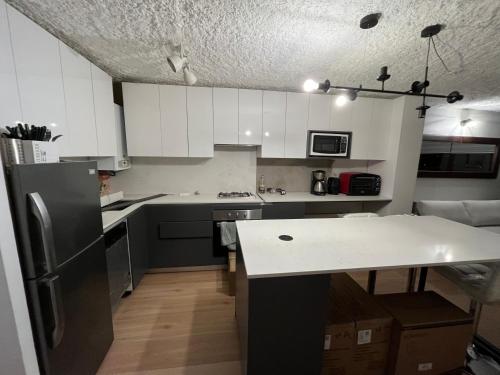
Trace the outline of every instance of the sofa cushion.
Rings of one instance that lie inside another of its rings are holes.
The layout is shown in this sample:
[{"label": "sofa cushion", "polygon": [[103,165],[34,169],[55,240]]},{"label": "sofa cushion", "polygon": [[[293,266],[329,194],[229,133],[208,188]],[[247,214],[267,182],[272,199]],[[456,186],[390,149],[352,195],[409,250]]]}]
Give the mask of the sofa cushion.
[{"label": "sofa cushion", "polygon": [[468,212],[463,205],[462,201],[443,201],[427,200],[423,200],[416,203],[417,210],[419,215],[427,216],[431,215],[440,217],[458,222],[469,225],[472,225],[472,221]]},{"label": "sofa cushion", "polygon": [[468,213],[471,218],[473,226],[500,226],[500,200],[468,200],[463,202],[464,206]]}]

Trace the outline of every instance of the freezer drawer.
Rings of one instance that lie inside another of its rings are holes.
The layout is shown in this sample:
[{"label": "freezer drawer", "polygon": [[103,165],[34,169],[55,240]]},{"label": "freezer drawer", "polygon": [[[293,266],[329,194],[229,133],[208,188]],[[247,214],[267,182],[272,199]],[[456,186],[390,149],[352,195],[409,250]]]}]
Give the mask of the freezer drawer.
[{"label": "freezer drawer", "polygon": [[113,331],[104,243],[102,236],[75,257],[61,266],[52,274],[27,282],[32,322],[41,372],[46,375],[92,375],[96,373],[113,340]]}]

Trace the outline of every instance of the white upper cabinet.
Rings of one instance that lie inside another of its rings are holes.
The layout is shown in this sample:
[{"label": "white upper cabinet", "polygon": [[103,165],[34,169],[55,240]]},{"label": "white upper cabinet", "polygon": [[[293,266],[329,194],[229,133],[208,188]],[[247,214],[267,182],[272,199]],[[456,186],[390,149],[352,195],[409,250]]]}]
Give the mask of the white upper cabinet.
[{"label": "white upper cabinet", "polygon": [[246,145],[260,145],[262,142],[262,90],[247,90],[239,89],[239,133],[238,143]]},{"label": "white upper cabinet", "polygon": [[332,96],[324,94],[310,94],[309,99],[308,122],[308,130],[322,130],[326,131],[330,130],[330,112],[331,100]]},{"label": "white upper cabinet", "polygon": [[286,111],[286,92],[263,91],[263,136],[260,157],[267,158],[285,158],[285,133]]},{"label": "white upper cabinet", "polygon": [[5,3],[0,0],[0,87],[0,126],[13,126],[16,121],[22,121],[22,116],[14,60],[13,61],[12,48],[10,38],[10,34],[7,19],[7,7]]},{"label": "white upper cabinet", "polygon": [[122,83],[123,91],[125,122],[127,146],[129,156],[162,156],[162,134],[160,116],[159,91],[159,86],[152,84]]},{"label": "white upper cabinet", "polygon": [[187,103],[188,131],[189,157],[213,157],[214,153],[213,124],[213,111],[212,88],[202,87],[187,87]]},{"label": "white upper cabinet", "polygon": [[160,106],[163,152],[163,156],[172,157],[186,157],[189,155],[188,140],[187,106],[186,103],[186,87],[182,86],[175,86],[159,85],[160,101]]},{"label": "white upper cabinet", "polygon": [[98,155],[93,96],[91,72],[91,63],[60,41],[60,49],[64,88],[67,120],[71,126],[69,130],[69,136],[71,147],[69,152],[69,156],[94,156]]},{"label": "white upper cabinet", "polygon": [[91,63],[91,69],[93,90],[95,117],[98,153],[99,156],[116,156],[119,151],[118,148],[121,136],[116,131],[116,125],[114,102],[113,96],[112,79],[109,75]]},{"label": "white upper cabinet", "polygon": [[285,158],[305,158],[307,150],[307,127],[308,105],[308,94],[300,93],[294,93],[288,92],[287,94],[286,115],[285,153]]},{"label": "white upper cabinet", "polygon": [[352,113],[351,116],[351,129],[353,133],[351,143],[351,159],[356,159],[367,160],[368,149],[374,140],[368,136],[371,134],[368,130],[373,127],[372,120],[373,99],[369,98],[358,97],[355,101],[349,102],[345,105],[350,105]]},{"label": "white upper cabinet", "polygon": [[332,131],[352,131],[351,117],[352,115],[352,101],[347,101],[344,105],[340,106],[336,104],[336,100],[338,96],[331,96],[331,106],[330,129]]},{"label": "white upper cabinet", "polygon": [[214,144],[231,144],[233,145],[238,144],[238,89],[226,88],[214,88],[213,93],[214,130]]},{"label": "white upper cabinet", "polygon": [[382,99],[372,99],[373,103],[372,118],[371,124],[365,131],[367,141],[366,146],[366,158],[369,160],[385,160],[388,156],[387,152],[389,144],[389,140],[391,129],[391,122],[393,106],[392,100]]},{"label": "white upper cabinet", "polygon": [[71,146],[67,128],[63,84],[58,40],[20,13],[7,5],[7,11],[18,84],[23,118],[22,121],[39,126],[48,126],[53,135],[63,134],[62,138],[57,141],[61,155],[66,156],[71,155]]}]

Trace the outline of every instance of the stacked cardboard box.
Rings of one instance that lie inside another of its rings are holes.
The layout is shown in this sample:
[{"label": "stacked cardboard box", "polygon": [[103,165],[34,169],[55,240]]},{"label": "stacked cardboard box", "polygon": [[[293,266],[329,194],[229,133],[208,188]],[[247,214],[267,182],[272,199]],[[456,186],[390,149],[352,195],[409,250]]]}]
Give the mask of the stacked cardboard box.
[{"label": "stacked cardboard box", "polygon": [[391,350],[388,369],[388,374],[405,375],[429,375],[440,374],[461,367],[464,363],[467,345],[472,338],[472,317],[442,297],[433,292],[410,293],[403,293],[382,295],[375,297],[395,319],[392,337]]},{"label": "stacked cardboard box", "polygon": [[325,332],[325,340],[322,375],[385,375],[389,350],[392,323],[393,319],[378,303],[374,297],[368,294],[351,278],[346,273],[332,275],[330,294],[330,308],[328,314],[328,322]]}]

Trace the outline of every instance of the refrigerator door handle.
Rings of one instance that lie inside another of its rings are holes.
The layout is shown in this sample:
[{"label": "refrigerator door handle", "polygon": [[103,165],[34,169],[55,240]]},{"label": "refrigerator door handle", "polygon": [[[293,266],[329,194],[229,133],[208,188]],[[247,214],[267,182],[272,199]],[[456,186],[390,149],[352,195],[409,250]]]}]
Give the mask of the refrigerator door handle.
[{"label": "refrigerator door handle", "polygon": [[63,337],[65,326],[65,321],[61,289],[60,279],[58,275],[56,275],[44,280],[44,284],[48,287],[49,291],[50,303],[50,310],[52,315],[53,323],[53,327],[49,335],[49,347],[53,349],[57,347],[60,343]]},{"label": "refrigerator door handle", "polygon": [[52,227],[52,222],[46,206],[42,198],[38,192],[34,192],[29,194],[28,193],[31,205],[31,211],[38,221],[40,223],[43,251],[45,260],[45,266],[47,273],[53,273],[56,267],[55,255],[55,245]]}]

